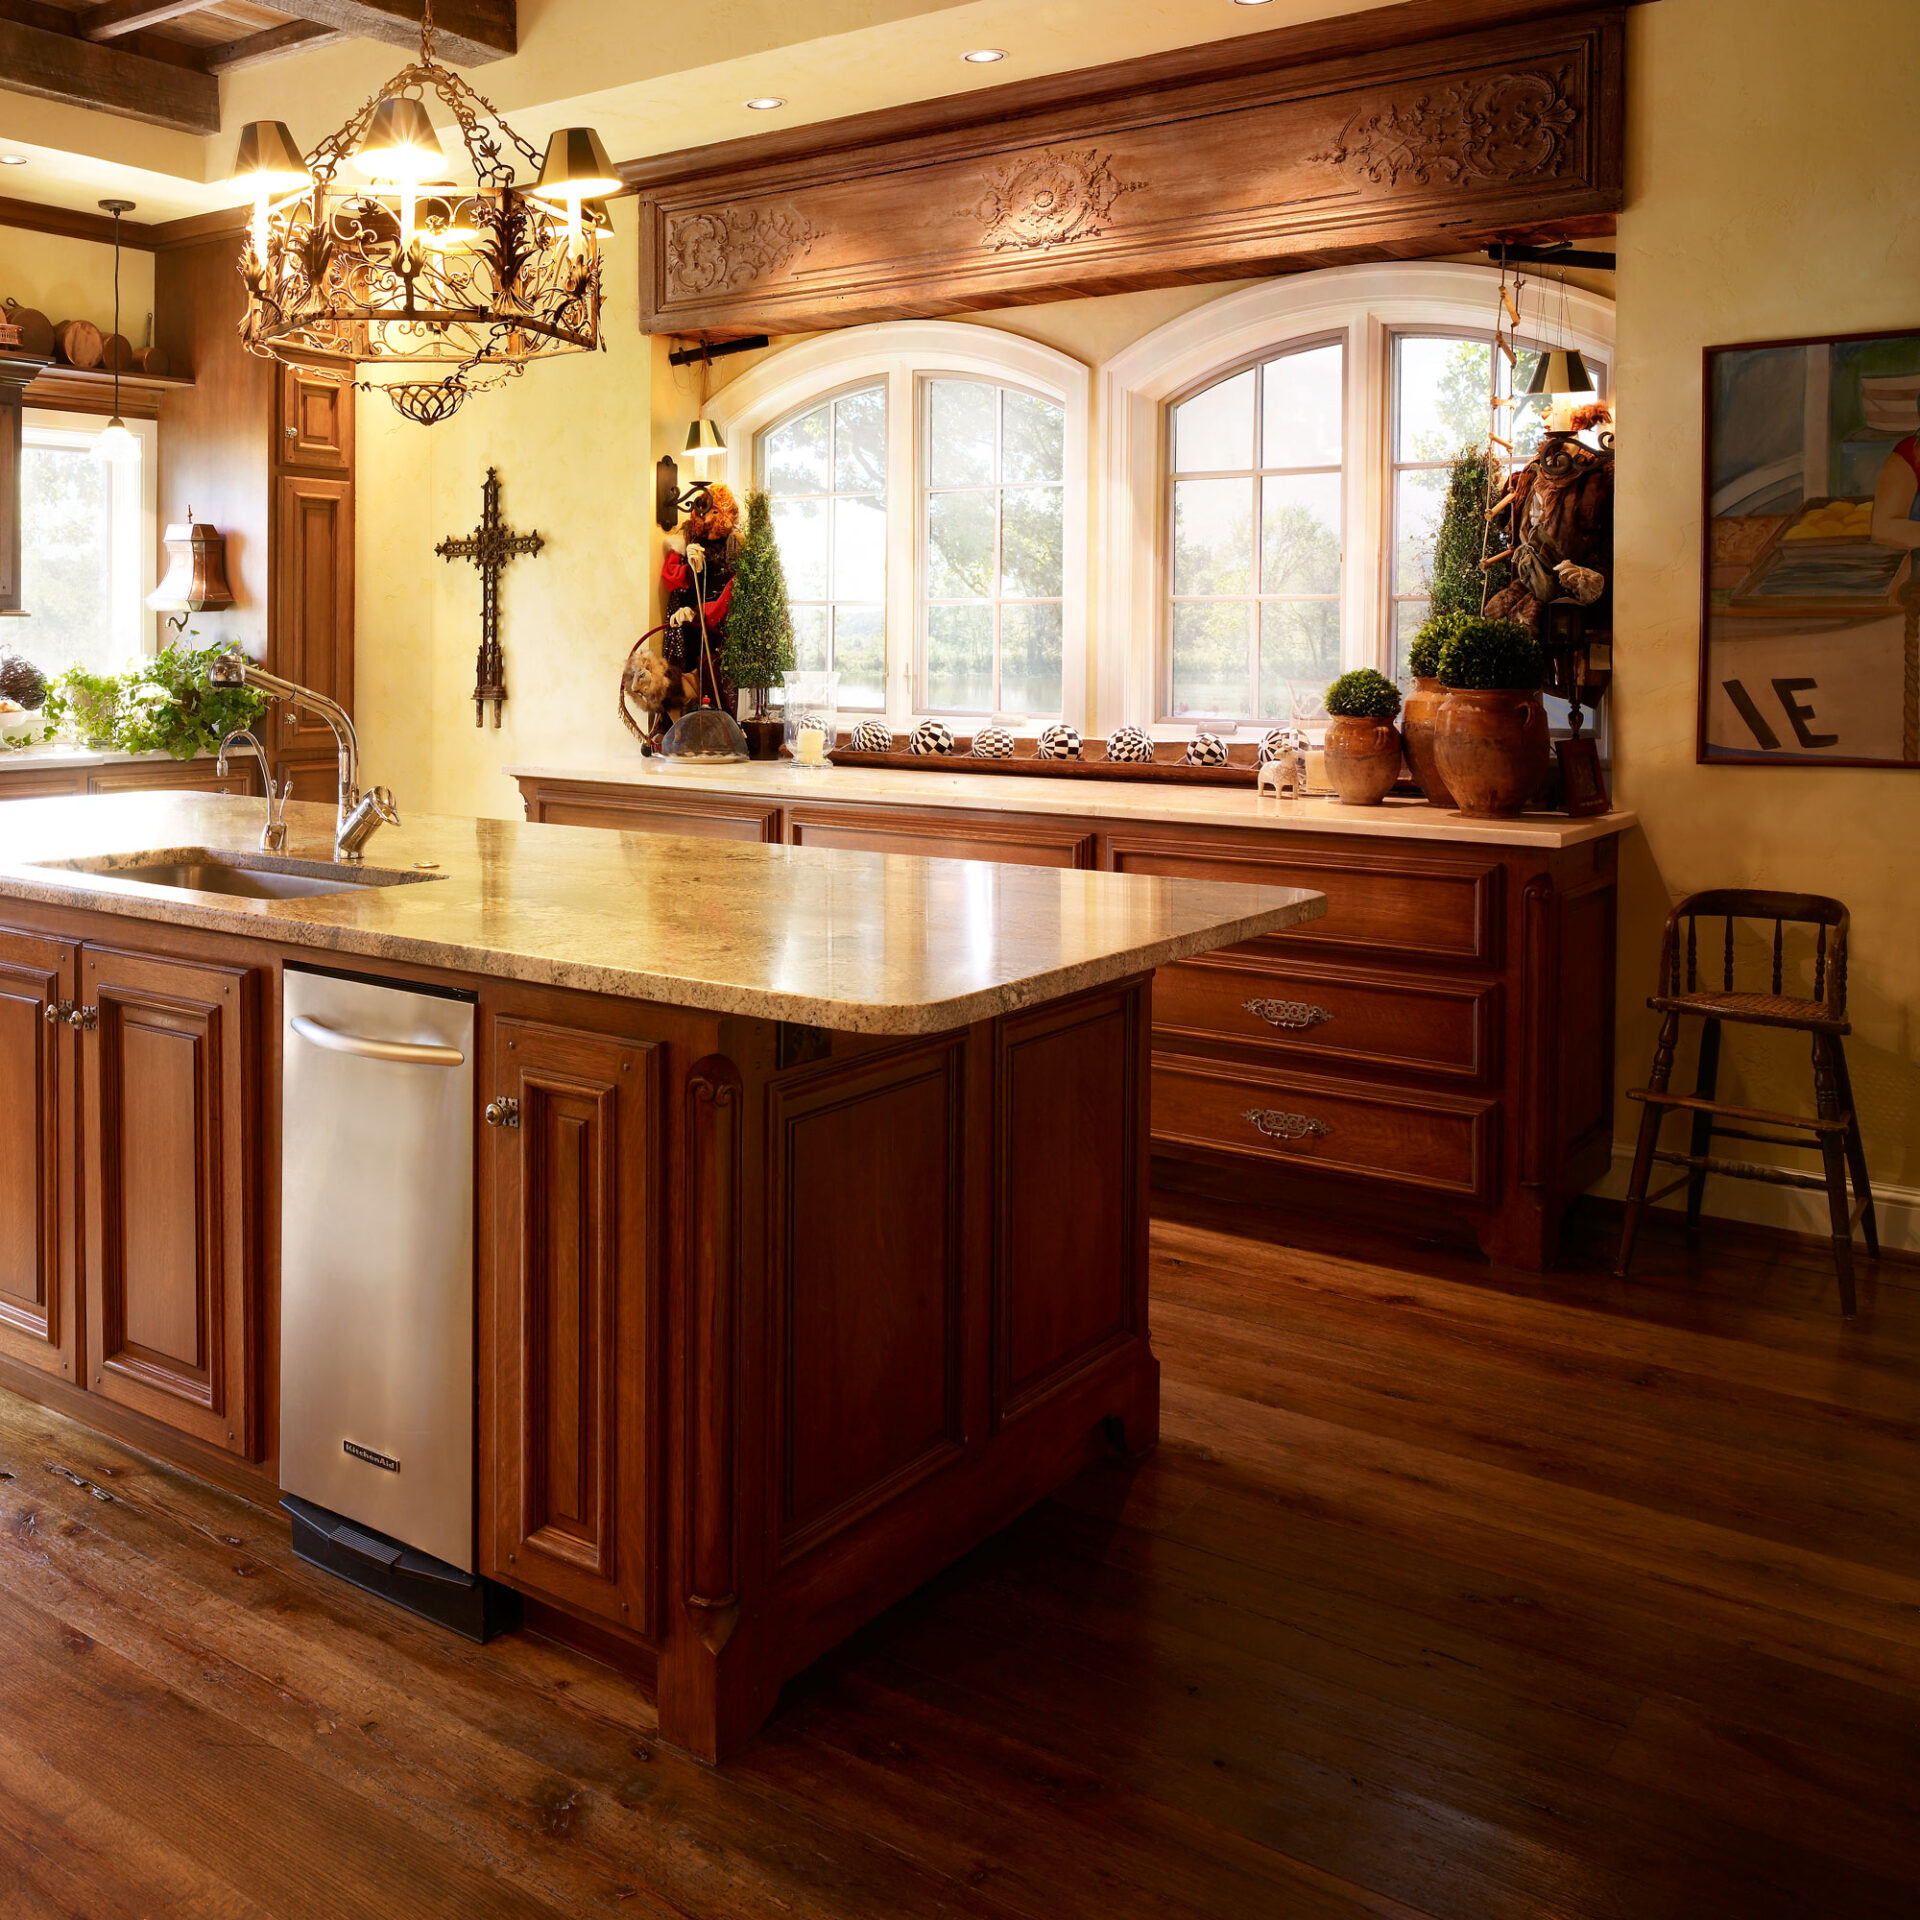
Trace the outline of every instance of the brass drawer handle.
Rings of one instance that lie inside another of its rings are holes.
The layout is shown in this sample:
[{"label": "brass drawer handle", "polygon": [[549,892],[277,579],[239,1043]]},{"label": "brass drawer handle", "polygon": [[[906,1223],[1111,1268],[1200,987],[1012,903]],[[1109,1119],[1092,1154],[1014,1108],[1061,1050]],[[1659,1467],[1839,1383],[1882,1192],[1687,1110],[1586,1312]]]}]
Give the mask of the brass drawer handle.
[{"label": "brass drawer handle", "polygon": [[489,1102],[484,1110],[484,1118],[490,1127],[517,1130],[520,1126],[520,1104],[517,1098],[503,1096]]},{"label": "brass drawer handle", "polygon": [[1294,1031],[1304,1031],[1334,1018],[1330,1010],[1309,1003],[1271,998],[1254,997],[1244,1003],[1245,1010],[1274,1027]]},{"label": "brass drawer handle", "polygon": [[1262,1134],[1269,1138],[1287,1141],[1329,1136],[1333,1131],[1329,1123],[1312,1116],[1272,1109],[1248,1109],[1243,1116]]}]

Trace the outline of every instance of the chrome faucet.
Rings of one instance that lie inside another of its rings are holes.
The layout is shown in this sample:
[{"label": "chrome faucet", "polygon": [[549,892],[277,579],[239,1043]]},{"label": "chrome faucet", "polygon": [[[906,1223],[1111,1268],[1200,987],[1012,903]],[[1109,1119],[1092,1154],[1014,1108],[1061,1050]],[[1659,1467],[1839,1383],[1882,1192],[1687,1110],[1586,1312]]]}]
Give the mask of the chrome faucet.
[{"label": "chrome faucet", "polygon": [[359,864],[365,845],[381,825],[398,825],[400,819],[389,791],[376,786],[363,796],[358,789],[358,747],[353,722],[343,707],[325,695],[272,675],[238,652],[227,652],[213,663],[209,677],[212,685],[224,687],[246,686],[318,715],[334,732],[338,749],[339,789],[334,856],[336,862]]},{"label": "chrome faucet", "polygon": [[225,778],[229,769],[229,749],[241,743],[256,756],[260,764],[267,805],[267,818],[260,840],[261,851],[277,853],[283,850],[286,838],[285,807],[291,791],[291,775],[276,786],[265,750],[256,735],[249,729],[241,728],[229,733],[220,743],[216,765],[217,776]]}]

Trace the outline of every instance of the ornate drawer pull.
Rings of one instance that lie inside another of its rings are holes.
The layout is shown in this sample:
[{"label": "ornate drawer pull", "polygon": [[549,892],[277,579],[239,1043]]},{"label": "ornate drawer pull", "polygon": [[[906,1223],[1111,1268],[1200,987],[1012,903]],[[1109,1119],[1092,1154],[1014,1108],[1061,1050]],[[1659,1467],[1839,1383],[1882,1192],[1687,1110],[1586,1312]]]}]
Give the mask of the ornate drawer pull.
[{"label": "ornate drawer pull", "polygon": [[1263,1135],[1273,1139],[1293,1141],[1311,1137],[1329,1136],[1333,1131],[1329,1123],[1312,1116],[1271,1109],[1248,1109],[1243,1116]]},{"label": "ornate drawer pull", "polygon": [[1245,1010],[1275,1027],[1295,1031],[1302,1031],[1331,1020],[1334,1016],[1330,1010],[1309,1003],[1279,999],[1255,997],[1244,1002]]},{"label": "ornate drawer pull", "polygon": [[499,1129],[516,1130],[520,1127],[520,1103],[516,1097],[502,1096],[487,1103],[484,1112],[485,1123],[490,1127]]}]

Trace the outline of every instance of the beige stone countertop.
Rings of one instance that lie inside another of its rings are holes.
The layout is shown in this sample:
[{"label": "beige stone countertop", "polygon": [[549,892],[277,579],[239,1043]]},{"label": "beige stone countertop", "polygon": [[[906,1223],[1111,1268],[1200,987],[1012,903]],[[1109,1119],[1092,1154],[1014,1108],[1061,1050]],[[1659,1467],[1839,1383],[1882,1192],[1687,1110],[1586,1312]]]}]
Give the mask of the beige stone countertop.
[{"label": "beige stone countertop", "polygon": [[[0,895],[281,942],[365,960],[394,960],[699,1009],[881,1034],[941,1032],[1320,917],[1325,897],[1303,890],[745,843],[424,815],[378,833],[367,849],[366,872],[404,873],[409,882],[299,899],[255,899],[137,883],[80,863],[193,862],[197,849],[256,858],[264,802],[222,795],[138,793],[13,801],[0,806]],[[298,802],[289,808],[287,857],[329,873],[334,810]],[[439,878],[412,878],[417,862],[436,862]]]},{"label": "beige stone countertop", "polygon": [[805,769],[788,762],[678,764],[656,757],[601,767],[518,766],[505,769],[512,777],[642,786],[659,783],[787,802],[812,800],[894,805],[926,805],[1131,821],[1158,821],[1285,831],[1326,832],[1473,845],[1561,848],[1625,831],[1637,823],[1637,814],[1620,810],[1580,820],[1556,813],[1531,813],[1504,820],[1470,820],[1417,799],[1390,799],[1377,806],[1346,806],[1331,798],[1286,799],[1248,789],[1078,778],[983,774],[929,770],[859,767]]}]

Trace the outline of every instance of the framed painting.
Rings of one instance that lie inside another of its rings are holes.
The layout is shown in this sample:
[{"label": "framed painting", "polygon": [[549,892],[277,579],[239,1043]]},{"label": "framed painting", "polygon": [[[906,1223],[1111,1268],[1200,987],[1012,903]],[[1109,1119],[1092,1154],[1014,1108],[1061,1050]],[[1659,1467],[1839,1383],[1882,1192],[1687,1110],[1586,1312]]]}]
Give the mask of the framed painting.
[{"label": "framed painting", "polygon": [[1920,330],[1709,347],[1704,372],[1702,616],[1697,757],[1702,763],[1920,767],[1920,586],[1914,564],[1920,545]]}]

